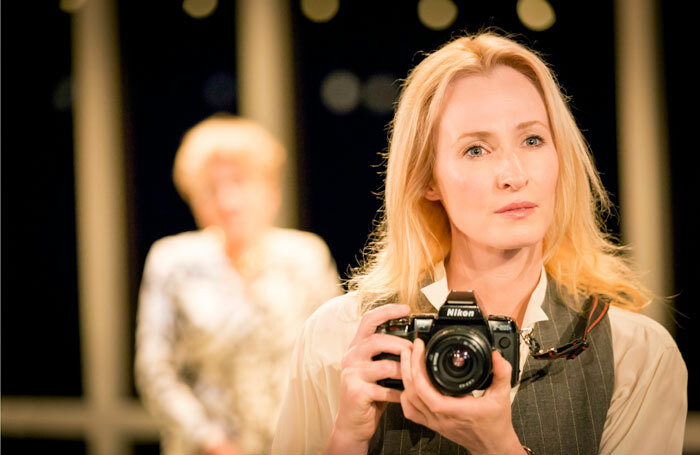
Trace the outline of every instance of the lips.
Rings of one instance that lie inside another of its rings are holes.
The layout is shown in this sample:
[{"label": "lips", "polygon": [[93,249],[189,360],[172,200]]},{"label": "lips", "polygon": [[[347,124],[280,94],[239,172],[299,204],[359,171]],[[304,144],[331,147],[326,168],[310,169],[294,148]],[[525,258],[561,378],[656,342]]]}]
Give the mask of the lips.
[{"label": "lips", "polygon": [[527,212],[531,209],[537,208],[537,204],[527,201],[517,202],[509,204],[498,209],[495,213],[500,214],[514,213],[521,212]]}]

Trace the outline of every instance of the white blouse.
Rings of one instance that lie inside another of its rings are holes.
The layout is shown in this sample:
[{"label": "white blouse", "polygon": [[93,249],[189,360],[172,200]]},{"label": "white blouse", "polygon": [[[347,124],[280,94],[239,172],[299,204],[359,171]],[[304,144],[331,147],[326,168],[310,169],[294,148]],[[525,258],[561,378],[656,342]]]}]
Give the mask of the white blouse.
[{"label": "white blouse", "polygon": [[[662,326],[648,317],[612,306],[608,311],[612,335],[615,379],[613,394],[606,419],[599,454],[681,454],[687,411],[687,369],[674,340]],[[355,292],[331,299],[315,312],[307,322],[294,350],[290,382],[272,448],[272,454],[313,454],[321,452],[330,433],[338,410],[340,387],[341,360],[356,332],[360,320],[358,296]],[[541,307],[545,297],[547,286],[547,276],[543,269],[539,282],[529,301],[523,321],[523,329],[533,327],[536,322],[549,319]],[[443,277],[423,288],[422,292],[436,309],[440,308],[449,292],[443,268]],[[528,347],[521,342],[520,361],[521,375],[529,352]],[[516,384],[511,392],[511,403],[518,389]]]},{"label": "white blouse", "polygon": [[154,244],[147,258],[140,294],[136,340],[136,378],[139,391],[146,406],[161,422],[163,453],[173,455],[198,453],[204,443],[216,443],[226,438],[235,442],[248,454],[269,453],[276,420],[288,379],[289,361],[294,342],[306,318],[322,303],[340,292],[339,281],[334,263],[324,242],[314,234],[284,229],[269,229],[253,253],[243,259],[246,263],[244,275],[235,270],[225,253],[222,239],[212,230],[189,232],[162,239]]}]

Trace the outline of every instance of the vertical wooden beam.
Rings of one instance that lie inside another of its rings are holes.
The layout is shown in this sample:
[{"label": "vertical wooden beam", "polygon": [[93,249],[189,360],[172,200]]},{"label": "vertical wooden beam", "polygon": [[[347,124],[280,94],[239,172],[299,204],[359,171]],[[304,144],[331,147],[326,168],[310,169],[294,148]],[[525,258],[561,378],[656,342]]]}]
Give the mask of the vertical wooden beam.
[{"label": "vertical wooden beam", "polygon": [[125,186],[118,51],[115,6],[112,0],[87,1],[73,16],[72,46],[73,54],[75,156],[77,232],[81,338],[85,399],[92,412],[91,425],[87,434],[90,451],[102,455],[116,455],[119,450],[118,438],[112,427],[110,413],[117,407],[120,396],[125,393],[128,368],[125,361],[127,337],[125,319],[128,295]]},{"label": "vertical wooden beam", "polygon": [[237,46],[237,62],[239,101],[239,114],[256,121],[263,125],[285,145],[289,154],[283,182],[283,200],[277,224],[294,228],[298,222],[298,211],[296,165],[296,148],[294,94],[294,75],[292,61],[292,40],[290,10],[289,2],[285,0],[238,0],[236,12]]},{"label": "vertical wooden beam", "polygon": [[[618,135],[621,223],[623,241],[632,246],[634,258],[648,285],[657,296],[665,297],[672,293],[673,273],[671,256],[670,225],[669,154],[664,112],[665,106],[660,73],[659,28],[655,18],[656,3],[652,0],[615,0],[615,18],[617,77]],[[665,307],[657,301],[644,312],[663,324],[673,333],[673,328]]]}]

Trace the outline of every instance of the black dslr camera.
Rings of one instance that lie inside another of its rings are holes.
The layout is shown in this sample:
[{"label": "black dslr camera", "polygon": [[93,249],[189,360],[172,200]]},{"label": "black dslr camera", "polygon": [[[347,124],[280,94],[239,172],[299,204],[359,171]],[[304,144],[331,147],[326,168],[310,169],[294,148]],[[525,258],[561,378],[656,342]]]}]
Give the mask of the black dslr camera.
[{"label": "black dslr camera", "polygon": [[[491,316],[484,318],[472,291],[463,292],[451,291],[437,317],[431,314],[414,315],[388,321],[377,327],[376,333],[395,335],[412,341],[418,337],[426,343],[425,359],[428,375],[436,389],[445,395],[457,396],[466,394],[478,389],[486,389],[492,382],[492,349],[498,349],[502,355],[512,366],[511,386],[516,385],[519,375],[519,341],[517,324],[511,318],[503,316]],[[401,380],[387,378],[377,382],[382,386],[402,390],[404,385]],[[399,361],[399,356],[385,353],[374,356],[374,360],[387,359]]]}]

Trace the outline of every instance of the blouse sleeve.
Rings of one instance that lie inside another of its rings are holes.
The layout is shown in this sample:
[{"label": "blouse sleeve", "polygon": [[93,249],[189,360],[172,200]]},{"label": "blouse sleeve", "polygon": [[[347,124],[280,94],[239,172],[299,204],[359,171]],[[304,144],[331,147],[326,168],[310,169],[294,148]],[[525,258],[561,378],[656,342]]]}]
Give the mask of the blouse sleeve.
[{"label": "blouse sleeve", "polygon": [[353,292],[332,299],[324,304],[307,320],[294,348],[290,372],[290,379],[286,397],[282,406],[272,447],[272,454],[320,454],[331,431],[338,409],[342,358],[356,332],[359,321],[357,314],[357,302]]},{"label": "blouse sleeve", "polygon": [[335,262],[326,243],[317,235],[310,233],[302,233],[298,247],[302,252],[297,255],[305,257],[298,263],[302,268],[303,277],[300,284],[308,289],[307,314],[311,314],[322,304],[339,295],[342,290]]},{"label": "blouse sleeve", "polygon": [[183,436],[196,446],[222,441],[225,437],[224,429],[214,421],[209,419],[203,406],[192,392],[191,388],[179,377],[174,360],[175,326],[175,308],[167,287],[169,276],[168,269],[173,262],[166,245],[156,243],[147,258],[140,292],[136,334],[135,372],[137,387],[146,407],[160,422],[165,428]]},{"label": "blouse sleeve", "polygon": [[681,454],[687,413],[687,369],[675,342],[664,328],[647,317],[615,308],[611,308],[611,324],[615,362],[615,385],[600,447],[600,454],[637,453]]},{"label": "blouse sleeve", "polygon": [[286,396],[282,406],[272,447],[272,454],[312,454],[321,453],[326,439],[330,433],[334,418],[328,398],[332,388],[332,384],[328,384],[322,368],[318,366],[314,367],[310,356],[309,347],[311,343],[310,335],[312,331],[308,322],[298,339],[293,353],[289,383]]}]

